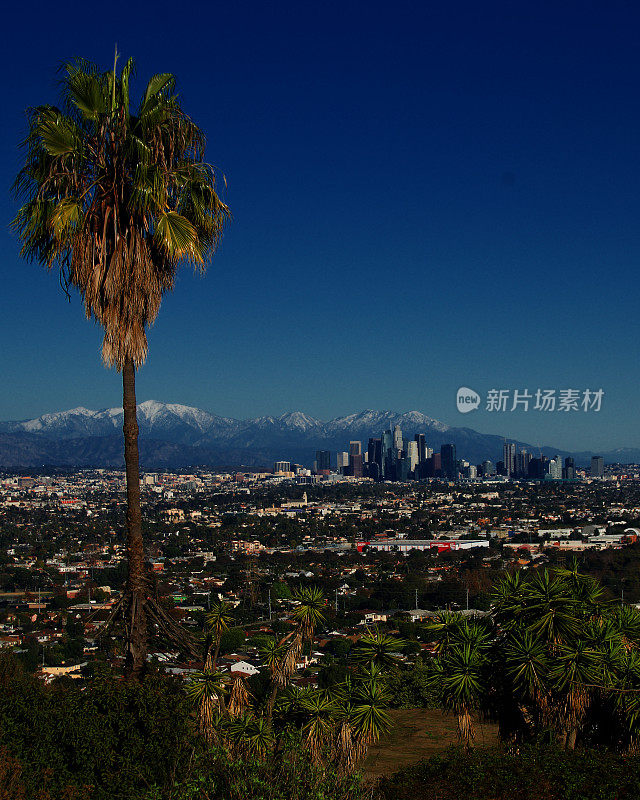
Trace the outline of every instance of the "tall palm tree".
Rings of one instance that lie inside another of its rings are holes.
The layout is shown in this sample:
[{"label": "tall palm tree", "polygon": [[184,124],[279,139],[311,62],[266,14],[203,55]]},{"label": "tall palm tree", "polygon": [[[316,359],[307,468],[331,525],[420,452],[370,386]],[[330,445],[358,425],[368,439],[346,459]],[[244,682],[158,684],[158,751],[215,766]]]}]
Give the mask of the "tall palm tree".
[{"label": "tall palm tree", "polygon": [[137,678],[143,674],[147,653],[148,619],[174,638],[186,642],[171,619],[151,597],[145,567],[141,516],[135,374],[148,355],[146,329],[155,320],[164,294],[173,289],[177,268],[188,263],[203,271],[217,244],[230,211],[216,194],[214,169],[204,161],[205,136],[179,106],[172,74],[156,74],[150,79],[135,112],[130,105],[129,86],[135,64],[129,59],[122,70],[102,71],[95,65],[79,58],[64,67],[61,106],[43,105],[28,110],[28,133],[24,142],[25,162],[14,183],[15,195],[23,202],[13,224],[22,243],[21,255],[59,272],[63,287],[77,289],[84,303],[85,313],[103,327],[102,359],[122,373],[127,501],[127,554],[129,570],[126,594],[117,611],[125,620],[127,673]]},{"label": "tall palm tree", "polygon": [[262,656],[270,671],[272,682],[272,688],[267,707],[267,720],[271,719],[278,689],[286,686],[289,678],[294,674],[305,640],[312,644],[316,626],[322,623],[326,617],[326,602],[322,591],[316,587],[299,588],[293,595],[298,604],[290,616],[296,623],[296,627],[278,642],[274,639],[268,641],[262,649]]},{"label": "tall palm tree", "polygon": [[285,672],[283,667],[283,663],[286,652],[286,643],[280,642],[274,637],[270,637],[265,640],[260,648],[260,653],[263,665],[269,670],[271,681],[271,691],[267,705],[266,716],[269,721],[271,720],[278,689],[286,686],[288,677]]}]

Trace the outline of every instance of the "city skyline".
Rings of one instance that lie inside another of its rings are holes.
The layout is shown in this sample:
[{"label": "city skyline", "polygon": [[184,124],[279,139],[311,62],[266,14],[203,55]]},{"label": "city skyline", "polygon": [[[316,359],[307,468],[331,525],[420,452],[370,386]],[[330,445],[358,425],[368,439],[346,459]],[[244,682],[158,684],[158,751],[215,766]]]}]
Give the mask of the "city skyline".
[{"label": "city skyline", "polygon": [[[160,424],[160,438],[173,427],[185,424],[205,437],[215,430],[219,432],[226,427],[237,433],[248,425],[255,425],[266,430],[265,426],[281,425],[299,433],[307,431],[313,439],[314,431],[322,436],[327,436],[327,427],[336,435],[337,430],[354,423],[359,429],[375,429],[377,417],[396,418],[414,429],[425,423],[441,436],[445,436],[447,431],[457,434],[467,431],[483,435],[467,426],[448,425],[417,410],[403,412],[366,409],[362,411],[325,420],[315,418],[299,410],[279,415],[263,415],[242,420],[212,414],[206,410],[180,404],[161,403],[154,400],[138,402],[138,416],[142,432],[157,438],[154,427]],[[92,410],[81,406],[69,410],[48,413],[31,419],[19,420],[0,420],[0,433],[33,433],[54,439],[68,439],[80,436],[99,437],[108,435],[119,429],[122,412],[119,406]],[[517,447],[551,450],[557,445],[552,442],[525,442],[499,432],[486,434],[490,438],[503,440],[503,458],[508,474],[512,474],[516,465]],[[396,423],[381,435],[390,437],[389,441],[380,440],[382,450],[387,451],[393,446],[397,450],[403,449],[401,423]],[[425,446],[428,451],[428,435],[415,433],[416,459],[424,461]],[[580,448],[556,448],[560,451],[581,452]],[[625,448],[630,456],[634,448],[627,442]],[[361,440],[351,440],[350,445],[362,446]],[[591,447],[585,451],[603,451],[607,449]],[[221,436],[228,438],[229,430]],[[635,457],[628,463],[635,463]],[[413,452],[407,457],[414,458]],[[610,453],[616,448],[609,448]]]},{"label": "city skyline", "polygon": [[[185,403],[236,419],[297,410],[325,420],[363,408],[419,409],[447,424],[573,450],[640,446],[635,410],[640,342],[636,312],[640,162],[633,133],[640,125],[640,111],[632,101],[640,74],[635,45],[640,10],[616,3],[602,12],[574,4],[517,9],[503,1],[479,9],[470,2],[454,9],[370,6],[366,10],[327,6],[208,10],[189,44],[176,42],[158,15],[127,7],[127,31],[122,30],[118,5],[98,31],[68,8],[39,5],[28,48],[10,37],[2,54],[6,73],[14,76],[6,98],[0,173],[7,188],[17,173],[26,106],[57,100],[56,69],[63,59],[81,55],[110,67],[116,41],[123,58],[136,57],[138,88],[154,71],[174,71],[186,109],[208,135],[208,157],[227,178],[226,198],[235,218],[205,279],[183,272],[150,333],[150,358],[138,378],[138,397]],[[6,190],[0,197],[0,253],[6,278],[0,304],[3,342],[0,371],[10,389],[0,399],[0,419],[24,419],[67,407],[114,407],[120,400],[119,376],[102,368],[99,357],[100,331],[83,319],[79,298],[66,302],[56,276],[21,260],[8,224],[17,208]],[[481,408],[464,417],[456,411],[456,391],[464,385],[485,396],[492,389],[603,389],[605,398],[599,414],[543,415],[518,411],[497,417]],[[19,10],[10,8],[6,24],[18,24]],[[224,31],[211,47],[210,30]]]}]

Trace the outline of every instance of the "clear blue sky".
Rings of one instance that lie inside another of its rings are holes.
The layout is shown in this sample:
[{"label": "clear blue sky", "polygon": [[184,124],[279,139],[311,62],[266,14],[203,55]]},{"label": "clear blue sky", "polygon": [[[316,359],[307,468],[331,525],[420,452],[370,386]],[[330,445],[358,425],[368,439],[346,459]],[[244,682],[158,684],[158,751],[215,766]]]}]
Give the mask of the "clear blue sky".
[{"label": "clear blue sky", "polygon": [[[112,3],[100,11],[82,3],[11,5],[4,11],[2,193],[0,328],[0,419],[23,418],[80,405],[97,408],[120,403],[120,376],[100,366],[100,331],[84,319],[78,297],[68,305],[54,275],[20,260],[8,224],[16,208],[7,191],[20,162],[17,149],[27,105],[56,100],[56,66],[67,57],[82,56],[110,67],[115,42],[124,57],[135,56],[139,85],[155,72],[175,72],[185,108],[208,134],[208,157],[226,176],[233,221],[205,279],[184,271],[150,335],[150,359],[138,377],[138,397],[190,404],[224,415],[242,417],[301,410],[324,419],[366,408],[417,409],[449,423],[571,449],[638,445],[640,205],[640,6],[630,2],[401,2],[390,3]],[[454,393],[461,384],[485,393],[489,388],[604,388],[606,397],[600,414],[457,414]]]}]

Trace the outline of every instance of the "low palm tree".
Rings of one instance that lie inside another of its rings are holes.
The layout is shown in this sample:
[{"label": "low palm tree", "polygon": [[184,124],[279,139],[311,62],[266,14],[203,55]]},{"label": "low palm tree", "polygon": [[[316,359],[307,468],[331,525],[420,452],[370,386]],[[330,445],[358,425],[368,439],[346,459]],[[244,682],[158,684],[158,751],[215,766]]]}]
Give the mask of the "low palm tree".
[{"label": "low palm tree", "polygon": [[350,653],[350,658],[354,663],[362,665],[373,665],[383,668],[395,667],[399,662],[397,654],[405,648],[407,644],[405,640],[376,629],[367,629],[365,633],[360,637]]},{"label": "low palm tree", "polygon": [[237,717],[242,715],[250,708],[250,695],[247,688],[244,676],[237,672],[231,679],[231,685],[230,694],[227,706],[227,712],[230,717]]},{"label": "low palm tree", "polygon": [[323,593],[316,587],[304,587],[293,593],[297,604],[291,615],[292,620],[296,623],[295,628],[278,642],[274,639],[269,639],[261,649],[263,660],[270,670],[272,686],[267,708],[267,719],[271,719],[278,690],[286,685],[296,669],[306,640],[312,647],[315,628],[326,619],[326,603]]},{"label": "low palm tree", "polygon": [[135,373],[147,357],[147,328],[156,319],[163,296],[173,288],[178,267],[189,264],[203,271],[215,249],[230,212],[216,193],[214,169],[204,161],[205,136],[182,109],[175,91],[175,78],[166,72],[151,77],[135,110],[130,103],[129,84],[135,66],[130,58],[118,75],[116,67],[106,72],[80,58],[64,66],[61,105],[42,105],[28,110],[28,133],[24,143],[25,160],[13,187],[22,204],[12,224],[22,243],[21,255],[59,273],[63,287],[79,291],[87,317],[96,320],[103,328],[102,358],[105,364],[122,372],[127,505],[127,542],[128,578],[124,599],[113,612],[123,617],[126,631],[126,667],[129,675],[140,679],[146,666],[149,621],[175,641],[197,653],[195,645],[153,599],[145,564],[141,511]]},{"label": "low palm tree", "polygon": [[286,686],[288,677],[285,673],[283,667],[283,663],[286,652],[286,643],[280,642],[274,637],[270,637],[265,640],[260,648],[260,653],[263,665],[269,670],[271,681],[271,690],[267,704],[267,709],[266,716],[269,721],[272,717],[278,689]]},{"label": "low palm tree", "polygon": [[216,723],[224,709],[224,697],[227,691],[226,676],[218,671],[206,669],[193,674],[187,688],[187,695],[197,709],[200,730],[207,742],[211,743],[215,740],[218,727]]},{"label": "low palm tree", "polygon": [[352,694],[352,724],[356,740],[366,747],[373,743],[378,741],[380,737],[389,732],[391,725],[391,719],[387,712],[390,696],[383,682],[377,676],[357,683]]},{"label": "low palm tree", "polygon": [[488,683],[488,672],[489,660],[485,649],[468,643],[451,645],[446,653],[435,661],[435,669],[430,681],[433,688],[439,695],[443,708],[457,715],[457,735],[466,748],[469,748],[475,735],[472,713],[480,707],[485,699]]},{"label": "low palm tree", "polygon": [[323,755],[329,748],[337,709],[334,700],[325,692],[318,689],[307,694],[300,703],[305,719],[302,731],[307,748],[312,760],[317,764],[321,763]]},{"label": "low palm tree", "polygon": [[593,693],[591,689],[599,678],[597,653],[586,641],[577,640],[568,645],[559,645],[558,655],[549,675],[556,697],[556,726],[560,729],[560,743],[570,750],[575,748],[576,739]]},{"label": "low palm tree", "polygon": [[210,653],[211,643],[214,643],[214,651],[211,660],[212,669],[216,666],[219,653],[221,640],[224,633],[228,631],[232,620],[230,604],[221,601],[213,604],[205,620],[205,628],[208,639],[206,650],[205,660],[209,657]]}]

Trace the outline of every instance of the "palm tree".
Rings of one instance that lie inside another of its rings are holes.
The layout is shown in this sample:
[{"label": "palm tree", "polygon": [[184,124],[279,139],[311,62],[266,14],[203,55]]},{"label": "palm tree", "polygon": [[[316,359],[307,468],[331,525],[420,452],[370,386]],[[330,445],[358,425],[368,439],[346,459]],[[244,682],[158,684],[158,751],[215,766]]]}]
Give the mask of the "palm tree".
[{"label": "palm tree", "polygon": [[[229,630],[229,626],[232,621],[231,608],[228,603],[222,601],[213,604],[210,611],[207,615],[205,622],[206,629],[208,636],[215,643],[215,647],[213,655],[211,659],[212,667],[215,668],[218,657],[222,635]],[[210,654],[210,644],[207,644],[205,660]]]},{"label": "palm tree", "polygon": [[224,696],[227,690],[225,675],[218,671],[206,669],[193,675],[187,687],[187,694],[193,704],[197,707],[199,727],[206,741],[210,743],[214,740],[217,727],[215,723],[221,709],[224,709]]},{"label": "palm tree", "polygon": [[283,663],[286,652],[286,644],[282,642],[278,642],[275,637],[270,637],[265,640],[260,648],[262,663],[268,668],[271,678],[272,687],[267,706],[267,719],[270,721],[272,717],[278,689],[286,686],[287,678],[283,668]]},{"label": "palm tree", "polygon": [[299,588],[293,595],[298,604],[291,615],[297,624],[293,631],[285,636],[278,642],[274,639],[269,639],[261,649],[263,660],[270,670],[272,682],[272,688],[267,708],[267,720],[271,719],[278,689],[287,685],[288,680],[295,672],[305,640],[312,644],[316,626],[324,621],[326,616],[324,594],[316,587]]},{"label": "palm tree", "polygon": [[430,623],[426,626],[426,630],[432,634],[435,641],[435,654],[443,655],[448,650],[452,642],[458,635],[460,628],[465,619],[459,614],[447,611],[443,611],[435,616],[434,621]]},{"label": "palm tree", "polygon": [[405,640],[395,637],[376,629],[372,630],[368,629],[359,639],[349,655],[355,663],[364,665],[369,664],[384,668],[389,668],[398,664],[398,659],[396,654],[406,646]]},{"label": "palm tree", "polygon": [[481,706],[487,691],[489,661],[485,648],[468,643],[455,643],[450,646],[446,653],[435,660],[435,669],[430,681],[434,689],[439,693],[443,707],[457,715],[457,734],[467,749],[475,735],[472,716],[472,712]]},{"label": "palm tree", "polygon": [[323,752],[330,740],[336,713],[336,705],[332,698],[320,690],[315,690],[304,697],[301,704],[306,720],[303,726],[302,730],[311,759],[316,763],[321,763]]},{"label": "palm tree", "polygon": [[130,107],[129,84],[134,66],[131,58],[120,71],[101,72],[95,64],[78,58],[63,69],[61,106],[43,105],[28,110],[28,133],[24,142],[25,162],[14,183],[14,193],[23,203],[12,223],[22,243],[21,255],[50,269],[58,269],[65,291],[71,286],[80,293],[87,317],[95,319],[104,329],[102,356],[104,363],[122,372],[127,502],[127,554],[129,570],[126,594],[115,612],[124,616],[126,635],[126,664],[128,674],[139,679],[146,664],[148,619],[184,646],[190,644],[175,624],[150,595],[142,534],[135,385],[135,370],[144,363],[147,353],[146,328],[156,319],[163,295],[173,289],[177,268],[188,263],[202,271],[215,249],[230,212],[216,194],[214,170],[204,160],[205,137],[180,107],[175,91],[175,77],[159,73],[150,79],[135,112]]},{"label": "palm tree", "polygon": [[250,695],[247,689],[244,676],[237,672],[232,678],[230,695],[227,707],[227,711],[230,717],[237,717],[243,715],[249,709],[250,703]]},{"label": "palm tree", "polygon": [[549,674],[554,690],[558,694],[556,724],[560,731],[560,741],[568,749],[574,749],[578,732],[589,704],[591,693],[590,689],[598,679],[598,653],[586,642],[577,640],[569,645],[560,645],[557,659]]},{"label": "palm tree", "polygon": [[326,616],[325,608],[326,602],[323,594],[319,587],[311,587],[301,588],[294,593],[293,598],[298,604],[290,616],[297,624],[297,628],[291,640],[285,660],[289,669],[293,671],[300,655],[304,642],[308,641],[311,645],[313,641],[315,628],[325,620]]},{"label": "palm tree", "polygon": [[378,678],[372,677],[356,684],[352,697],[353,703],[353,727],[356,738],[366,747],[370,744],[379,740],[380,736],[388,732],[391,726],[391,719],[386,711],[390,698],[389,692]]}]

